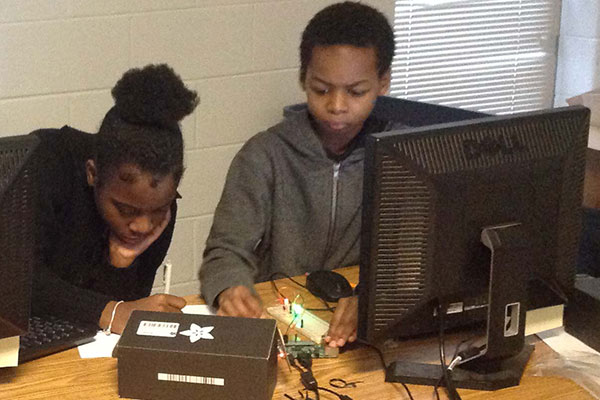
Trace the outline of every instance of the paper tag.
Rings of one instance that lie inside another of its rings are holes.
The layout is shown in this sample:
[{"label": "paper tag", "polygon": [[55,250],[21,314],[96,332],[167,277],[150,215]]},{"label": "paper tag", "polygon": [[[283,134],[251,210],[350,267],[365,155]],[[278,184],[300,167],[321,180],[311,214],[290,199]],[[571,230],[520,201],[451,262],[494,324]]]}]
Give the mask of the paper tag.
[{"label": "paper tag", "polygon": [[147,336],[162,337],[176,337],[179,327],[179,323],[170,322],[150,321],[141,321],[137,331],[137,335]]}]

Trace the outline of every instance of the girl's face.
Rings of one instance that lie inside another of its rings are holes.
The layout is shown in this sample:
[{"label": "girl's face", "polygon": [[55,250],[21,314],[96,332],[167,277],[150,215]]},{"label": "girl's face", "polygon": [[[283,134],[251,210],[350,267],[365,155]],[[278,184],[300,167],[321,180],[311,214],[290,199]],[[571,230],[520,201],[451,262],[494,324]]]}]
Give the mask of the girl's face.
[{"label": "girl's face", "polygon": [[176,196],[176,184],[172,174],[165,176],[156,176],[141,170],[138,166],[131,164],[124,164],[117,168],[115,172],[109,175],[99,184],[95,165],[92,160],[88,160],[86,167],[87,180],[89,185],[94,187],[95,202],[98,210],[113,235],[126,244],[133,246],[143,241],[165,218],[170,207]]}]

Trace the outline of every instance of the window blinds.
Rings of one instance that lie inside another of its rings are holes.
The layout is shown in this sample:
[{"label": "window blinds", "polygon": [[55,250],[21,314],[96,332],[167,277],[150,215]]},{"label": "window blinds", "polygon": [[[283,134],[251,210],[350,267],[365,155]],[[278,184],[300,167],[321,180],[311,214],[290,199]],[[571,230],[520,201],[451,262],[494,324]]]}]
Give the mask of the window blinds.
[{"label": "window blinds", "polygon": [[553,98],[560,11],[560,0],[396,0],[394,27],[396,38],[396,52],[393,62],[391,96],[498,114],[528,111],[552,106]]}]

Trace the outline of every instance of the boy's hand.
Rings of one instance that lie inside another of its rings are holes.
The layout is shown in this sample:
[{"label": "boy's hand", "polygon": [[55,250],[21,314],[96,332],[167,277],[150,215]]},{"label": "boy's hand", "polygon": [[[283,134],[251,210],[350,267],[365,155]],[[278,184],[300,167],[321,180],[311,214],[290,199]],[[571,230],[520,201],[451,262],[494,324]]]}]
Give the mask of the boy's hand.
[{"label": "boy's hand", "polygon": [[327,335],[324,339],[327,344],[332,347],[342,347],[348,342],[352,342],[356,340],[357,334],[358,312],[358,296],[353,296],[351,297],[341,298],[338,302],[336,309],[330,322],[330,326]]},{"label": "boy's hand", "polygon": [[[133,310],[159,311],[166,312],[181,312],[181,309],[186,305],[186,301],[181,297],[165,294],[159,294],[147,297],[138,300],[120,303],[116,310],[111,329],[113,333],[121,334],[128,320],[130,315]],[[106,306],[102,314],[99,325],[103,328],[108,326],[114,308],[117,302],[111,300]]]},{"label": "boy's hand", "polygon": [[255,296],[251,291],[251,290],[244,286],[236,286],[227,289],[221,292],[218,297],[218,308],[217,315],[226,316],[260,318],[263,312],[263,308],[260,299]]},{"label": "boy's hand", "polygon": [[109,236],[109,252],[111,264],[116,267],[123,268],[130,266],[136,258],[141,254],[161,235],[171,219],[171,212],[169,208],[162,222],[153,229],[144,239],[137,243],[133,244],[124,243],[111,233]]}]

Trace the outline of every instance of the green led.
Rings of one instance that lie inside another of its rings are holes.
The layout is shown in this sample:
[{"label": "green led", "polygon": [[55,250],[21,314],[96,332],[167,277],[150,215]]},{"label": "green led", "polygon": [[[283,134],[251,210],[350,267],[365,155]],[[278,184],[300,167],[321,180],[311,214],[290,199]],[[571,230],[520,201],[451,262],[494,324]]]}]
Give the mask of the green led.
[{"label": "green led", "polygon": [[303,309],[302,305],[294,303],[292,306],[292,310],[295,315],[300,315],[304,313],[304,309]]}]

